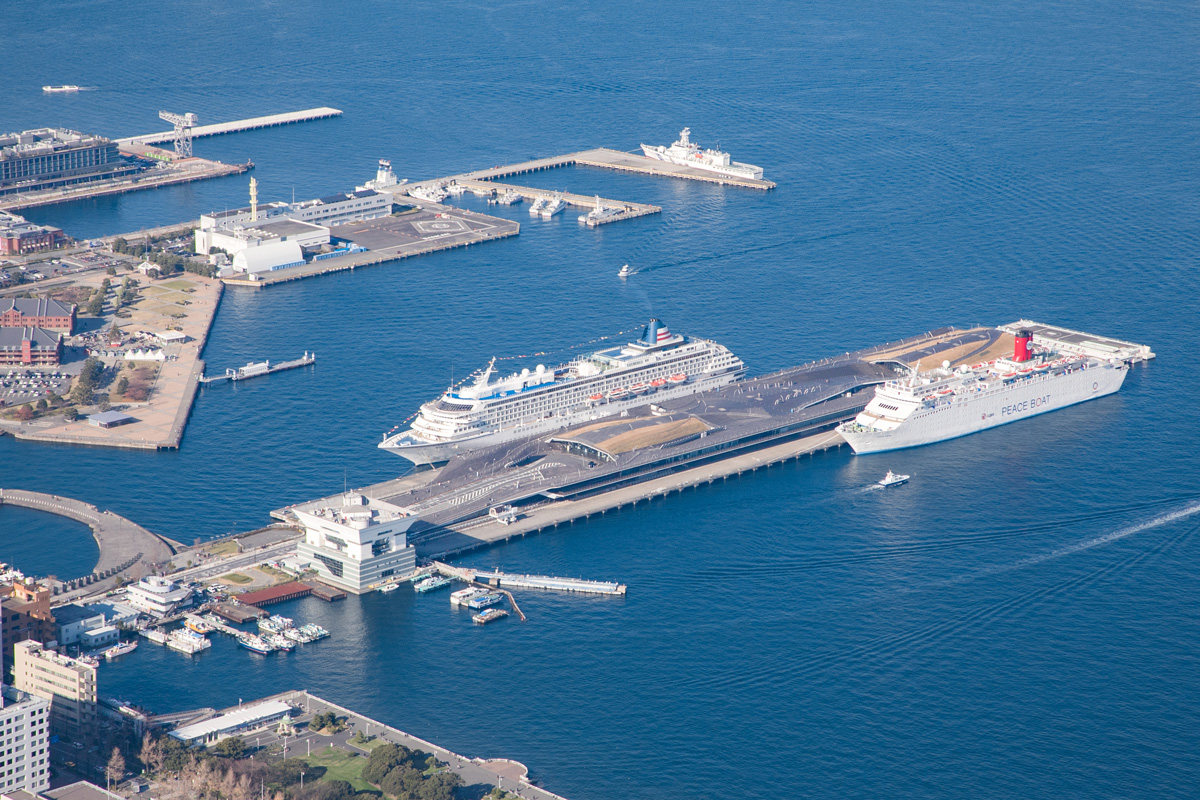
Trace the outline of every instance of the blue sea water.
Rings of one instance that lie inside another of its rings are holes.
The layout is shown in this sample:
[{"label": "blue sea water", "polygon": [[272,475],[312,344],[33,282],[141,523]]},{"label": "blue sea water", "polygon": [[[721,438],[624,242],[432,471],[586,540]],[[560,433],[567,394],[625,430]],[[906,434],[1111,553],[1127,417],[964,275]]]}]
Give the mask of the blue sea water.
[{"label": "blue sea water", "polygon": [[[722,340],[758,373],[950,324],[1005,323],[1023,316],[1151,344],[1159,359],[1133,371],[1119,395],[941,445],[870,458],[836,451],[478,553],[468,563],[621,580],[631,588],[624,600],[520,594],[528,620],[475,628],[441,596],[379,595],[328,605],[309,598],[279,609],[333,629],[333,639],[264,661],[222,642],[194,661],[151,646],[102,671],[101,690],[160,710],[230,703],[296,686],[309,689],[465,753],[522,759],[552,789],[572,798],[1193,796],[1200,778],[1199,435],[1188,414],[1200,403],[1197,319],[1197,13],[1186,2],[806,3],[410,3],[228,2],[176,4],[14,1],[0,32],[6,64],[0,129],[59,125],[116,136],[161,129],[157,110],[195,111],[207,122],[330,104],[347,112],[338,119],[196,141],[197,154],[232,162],[253,159],[262,199],[319,196],[371,178],[376,158],[390,157],[402,177],[423,178],[590,147],[672,142],[681,126],[765,170],[780,188],[768,193],[577,168],[522,176],[530,184],[659,204],[663,214],[585,231],[568,215],[544,224],[513,208],[523,232],[512,240],[255,291],[227,291],[204,355],[213,369],[316,349],[318,366],[200,392],[181,451],[155,454],[40,446],[0,438],[0,484],[78,496],[184,542],[260,525],[274,507],[395,476],[404,463],[373,447],[379,436],[452,380],[497,355],[532,352],[627,328],[654,313],[675,328]],[[160,225],[247,202],[244,176],[28,212],[84,237]],[[865,491],[888,467],[915,476],[906,488]],[[71,571],[41,560],[37,543],[22,546],[27,571]],[[76,95],[42,95],[41,84],[96,86]],[[0,511],[6,547],[26,524]],[[641,272],[624,284],[614,274],[627,261]]]}]

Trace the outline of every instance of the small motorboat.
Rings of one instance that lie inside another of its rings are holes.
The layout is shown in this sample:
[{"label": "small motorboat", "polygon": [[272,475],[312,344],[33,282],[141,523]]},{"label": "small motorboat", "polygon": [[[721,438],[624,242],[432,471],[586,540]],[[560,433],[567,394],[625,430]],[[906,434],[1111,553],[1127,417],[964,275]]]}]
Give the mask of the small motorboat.
[{"label": "small motorboat", "polygon": [[878,486],[885,488],[902,484],[907,483],[910,477],[909,475],[900,475],[896,474],[889,469],[883,479],[877,482]]},{"label": "small motorboat", "polygon": [[378,587],[378,591],[382,593],[389,593],[395,591],[399,589],[399,584],[395,582],[389,582],[391,583],[386,583]]},{"label": "small motorboat", "polygon": [[633,274],[629,264],[623,265],[617,275],[622,278],[625,278]]}]

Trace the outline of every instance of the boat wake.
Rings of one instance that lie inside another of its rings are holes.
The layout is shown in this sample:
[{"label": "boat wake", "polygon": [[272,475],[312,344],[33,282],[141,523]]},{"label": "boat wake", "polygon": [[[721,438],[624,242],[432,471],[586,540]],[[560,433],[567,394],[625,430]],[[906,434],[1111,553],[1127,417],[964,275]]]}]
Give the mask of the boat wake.
[{"label": "boat wake", "polygon": [[[913,654],[960,634],[977,631],[982,627],[1046,601],[1062,597],[1132,568],[1169,550],[1200,530],[1198,522],[1145,550],[1135,551],[1116,561],[1055,583],[973,609],[948,619],[935,620],[908,630],[879,637],[851,647],[815,654],[798,667],[793,663],[765,664],[759,669],[714,676],[710,679],[690,682],[689,689],[698,685],[722,691],[750,689],[763,686],[777,686],[783,683],[807,683],[834,670],[843,671],[846,667],[868,664],[884,668],[906,662]],[[976,571],[946,583],[960,583],[1041,564],[1118,541],[1133,535],[1191,518],[1200,513],[1200,502],[1193,502],[1186,506],[1128,526],[1001,567]]]}]

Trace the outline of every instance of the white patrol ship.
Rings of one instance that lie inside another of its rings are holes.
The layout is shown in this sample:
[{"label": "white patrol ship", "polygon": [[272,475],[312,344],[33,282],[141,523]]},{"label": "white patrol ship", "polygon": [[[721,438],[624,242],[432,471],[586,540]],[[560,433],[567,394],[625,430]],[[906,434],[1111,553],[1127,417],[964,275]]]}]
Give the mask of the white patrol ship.
[{"label": "white patrol ship", "polygon": [[1120,358],[1094,355],[1082,352],[1062,353],[1044,345],[1033,345],[1030,331],[1021,328],[1015,332],[1014,356],[952,369],[947,361],[940,368],[920,373],[918,364],[909,377],[890,381],[876,388],[876,395],[854,421],[841,424],[838,430],[857,454],[872,453],[918,446],[951,439],[1114,393],[1121,387],[1130,366]]},{"label": "white patrol ship", "polygon": [[650,158],[726,175],[731,177],[763,180],[763,168],[756,166],[732,161],[729,153],[713,149],[702,149],[696,144],[690,141],[690,128],[685,127],[680,134],[680,139],[669,147],[640,144],[641,148],[646,156]]},{"label": "white patrol ship", "polygon": [[542,365],[493,381],[495,358],[472,385],[446,391],[442,396],[423,405],[409,429],[395,434],[386,434],[379,447],[420,465],[444,463],[457,454],[567,427],[585,421],[610,416],[648,402],[651,394],[659,401],[719,388],[743,376],[747,367],[725,347],[709,340],[672,334],[664,323],[652,318],[640,339],[625,346],[588,354],[552,369]]}]

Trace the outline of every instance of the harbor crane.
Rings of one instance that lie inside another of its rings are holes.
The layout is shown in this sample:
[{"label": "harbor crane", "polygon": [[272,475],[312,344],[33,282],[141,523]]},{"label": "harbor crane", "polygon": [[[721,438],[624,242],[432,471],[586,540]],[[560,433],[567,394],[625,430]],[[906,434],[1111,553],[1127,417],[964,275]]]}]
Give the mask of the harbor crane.
[{"label": "harbor crane", "polygon": [[160,111],[159,116],[162,120],[172,123],[174,127],[174,142],[176,159],[192,158],[192,128],[198,121],[197,115],[193,113],[188,113],[181,115],[166,111]]}]

